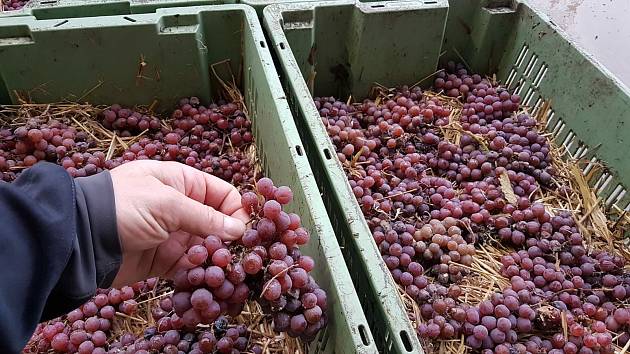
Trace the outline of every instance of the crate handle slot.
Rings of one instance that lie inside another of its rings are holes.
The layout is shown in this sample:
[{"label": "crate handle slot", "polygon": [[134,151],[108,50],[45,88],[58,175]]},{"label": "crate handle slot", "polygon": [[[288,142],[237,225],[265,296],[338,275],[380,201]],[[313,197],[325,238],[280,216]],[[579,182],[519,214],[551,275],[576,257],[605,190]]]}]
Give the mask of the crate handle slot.
[{"label": "crate handle slot", "polygon": [[67,20],[64,20],[54,25],[53,27],[59,27],[69,22],[69,20],[65,19]]},{"label": "crate handle slot", "polygon": [[138,22],[136,20],[127,16],[124,16],[123,18],[128,21],[136,23],[134,22]]},{"label": "crate handle slot", "polygon": [[330,160],[331,158],[331,154],[328,148],[325,148],[324,150],[324,154],[327,160]]},{"label": "crate handle slot", "polygon": [[295,147],[296,151],[299,156],[303,156],[303,151],[301,146],[300,145],[296,145]]},{"label": "crate handle slot", "polygon": [[410,338],[407,332],[408,331],[402,330],[400,332],[400,336],[406,351],[409,352],[411,352],[413,348],[411,342]]},{"label": "crate handle slot", "polygon": [[359,325],[358,328],[361,339],[364,345],[369,346],[370,344],[370,342],[368,334],[366,329],[364,325]]},{"label": "crate handle slot", "polygon": [[261,40],[260,42],[259,42],[261,47],[264,48],[266,48],[265,42]]}]

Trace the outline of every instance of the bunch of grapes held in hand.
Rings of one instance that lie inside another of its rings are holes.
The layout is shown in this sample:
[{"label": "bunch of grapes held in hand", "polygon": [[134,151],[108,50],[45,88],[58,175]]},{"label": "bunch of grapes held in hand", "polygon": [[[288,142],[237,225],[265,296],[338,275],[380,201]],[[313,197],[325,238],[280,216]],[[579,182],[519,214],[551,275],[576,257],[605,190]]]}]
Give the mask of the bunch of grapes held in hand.
[{"label": "bunch of grapes held in hand", "polygon": [[228,245],[215,236],[208,236],[201,245],[191,247],[188,251],[188,260],[197,267],[178,273],[175,278],[175,292],[173,296],[173,305],[176,314],[181,317],[186,327],[193,328],[197,325],[211,323],[221,314],[238,315],[246,301],[253,299],[258,300],[273,316],[274,330],[308,341],[313,339],[320,329],[326,325],[326,294],[309,274],[315,266],[313,258],[301,254],[299,246],[308,242],[310,234],[301,226],[299,216],[282,210],[282,206],[291,202],[293,195],[288,187],[275,187],[269,178],[261,178],[256,185],[256,192],[246,192],[242,197],[243,206],[251,213],[255,220],[252,229],[247,231],[240,242]]}]

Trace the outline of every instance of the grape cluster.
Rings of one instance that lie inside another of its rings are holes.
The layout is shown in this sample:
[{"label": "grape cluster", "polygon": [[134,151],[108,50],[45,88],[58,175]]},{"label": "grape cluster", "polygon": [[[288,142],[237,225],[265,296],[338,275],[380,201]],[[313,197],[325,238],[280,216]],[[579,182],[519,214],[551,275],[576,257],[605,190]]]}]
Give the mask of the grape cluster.
[{"label": "grape cluster", "polygon": [[23,125],[13,129],[7,128],[0,129],[0,170],[3,180],[9,182],[14,180],[22,169],[33,165],[39,161],[48,161],[60,164],[74,177],[88,176],[102,171],[105,166],[105,153],[98,151],[93,153],[88,150],[95,147],[94,141],[83,131],[78,131],[73,127],[57,120],[48,121],[41,118],[31,118]]},{"label": "grape cluster", "polygon": [[81,354],[94,353],[106,353],[108,336],[117,312],[133,317],[138,312],[138,303],[135,299],[151,291],[156,287],[158,282],[158,278],[151,278],[145,281],[138,282],[130,286],[126,286],[120,289],[99,289],[98,293],[89,301],[61,318],[39,325],[25,352],[45,352],[50,349],[60,353],[77,353]]},{"label": "grape cluster", "polygon": [[48,161],[62,165],[74,177],[90,176],[105,169],[111,169],[129,161],[147,159],[181,162],[226,180],[242,188],[246,188],[259,178],[254,168],[254,157],[249,149],[253,141],[251,122],[237,104],[220,101],[207,107],[202,105],[197,97],[180,99],[176,110],[172,113],[170,125],[163,125],[159,119],[153,116],[115,104],[97,114],[95,118],[105,127],[124,139],[144,134],[130,144],[129,148],[107,160],[103,151],[93,151],[98,149],[97,142],[94,137],[82,130],[77,130],[70,120],[50,120],[43,118],[31,118],[22,126],[13,128],[9,127],[0,130],[0,170],[4,181],[13,181],[21,171],[39,161]]},{"label": "grape cluster", "polygon": [[117,104],[115,104],[104,110],[98,115],[98,121],[107,129],[115,132],[122,137],[129,137],[147,130],[155,131],[160,129],[162,127],[160,120],[156,117],[144,114],[130,109],[124,108]]},{"label": "grape cluster", "polygon": [[[385,264],[402,290],[418,304],[422,318],[418,326],[418,336],[431,339],[458,339],[464,334],[467,347],[485,353],[612,353],[613,333],[619,333],[616,344],[625,345],[628,340],[628,311],[623,303],[630,294],[630,278],[622,272],[626,260],[606,252],[588,250],[572,215],[564,212],[552,216],[542,204],[531,201],[535,193],[549,189],[556,173],[550,157],[550,142],[538,129],[536,120],[520,108],[520,97],[477,74],[471,75],[462,67],[451,63],[437,75],[433,86],[442,96],[416,88],[403,87],[354,105],[329,97],[314,99],[324,125],[346,172],[352,191],[360,205]],[[468,274],[476,253],[476,245],[496,241],[515,251],[501,258],[501,274],[509,280],[509,286],[478,304],[467,303],[458,284]],[[569,327],[566,337],[562,325]]]},{"label": "grape cluster", "polygon": [[145,299],[153,294],[158,287],[158,279],[152,278],[120,289],[99,289],[98,294],[88,302],[61,318],[39,325],[33,337],[24,352],[43,353],[51,349],[57,353],[77,353],[81,354],[94,353],[122,354],[129,353],[160,353],[169,354],[190,353],[194,354],[209,353],[239,353],[247,351],[258,353],[263,352],[260,346],[249,342],[250,333],[245,325],[230,325],[226,317],[218,316],[209,328],[196,329],[195,327],[186,328],[184,321],[173,312],[176,299],[170,296],[164,296],[151,311],[151,317],[157,325],[146,327],[141,335],[125,332],[112,339],[112,325],[116,315],[138,316],[138,304],[135,299]]},{"label": "grape cluster", "polygon": [[[256,178],[252,157],[247,150],[253,141],[251,129],[251,122],[242,110],[235,104],[221,101],[208,107],[201,105],[199,99],[195,97],[180,100],[177,108],[172,114],[171,126],[154,125],[160,129],[131,145],[129,149],[120,156],[106,163],[108,168],[113,168],[128,161],[147,159],[166,161],[177,161],[214,175],[243,188],[252,184]],[[106,113],[113,117],[113,108]],[[120,108],[117,112],[126,111]]]},{"label": "grape cluster", "polygon": [[228,326],[228,318],[218,317],[209,328],[205,328],[198,331],[182,330],[182,320],[164,321],[170,317],[162,317],[156,326],[145,329],[142,337],[138,338],[128,333],[123,334],[120,339],[110,343],[109,354],[137,353],[147,354],[152,353],[175,354],[183,353],[196,354],[209,353],[236,354],[247,351],[254,352],[261,352],[261,348],[257,345],[250,345],[249,340],[250,333],[245,325]]},{"label": "grape cluster", "polygon": [[227,245],[215,236],[208,236],[202,245],[194,246],[188,250],[188,260],[197,267],[176,274],[173,304],[177,316],[181,317],[185,327],[193,328],[199,324],[212,323],[220,314],[238,315],[247,299],[259,299],[263,307],[273,315],[274,330],[310,341],[326,324],[326,294],[309,274],[316,265],[311,257],[302,255],[298,247],[309,242],[309,233],[301,227],[299,215],[282,211],[282,206],[291,202],[293,194],[289,187],[275,187],[269,178],[261,178],[256,184],[256,191],[245,192],[242,197],[243,207],[254,216],[255,222],[252,229],[247,231],[238,245]]},{"label": "grape cluster", "polygon": [[18,10],[25,6],[28,1],[29,0],[23,1],[25,0],[3,0],[2,4],[3,10],[4,11]]}]

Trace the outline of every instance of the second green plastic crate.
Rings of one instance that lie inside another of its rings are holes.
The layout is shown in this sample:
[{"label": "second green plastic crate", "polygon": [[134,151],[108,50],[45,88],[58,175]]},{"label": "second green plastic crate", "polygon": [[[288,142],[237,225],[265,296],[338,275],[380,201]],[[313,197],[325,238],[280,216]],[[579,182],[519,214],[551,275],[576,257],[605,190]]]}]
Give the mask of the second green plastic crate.
[{"label": "second green plastic crate", "polygon": [[424,78],[429,86],[431,75],[447,60],[462,61],[476,72],[494,74],[523,97],[523,102],[535,111],[546,101],[551,101],[547,127],[557,143],[563,144],[573,155],[591,159],[592,164],[603,163],[609,168],[597,177],[594,188],[606,205],[628,210],[630,201],[630,161],[624,148],[630,137],[630,92],[600,65],[577,47],[543,15],[522,2],[503,0],[445,0],[441,1],[395,1],[368,3],[345,1],[271,5],[264,9],[264,22],[278,60],[282,82],[317,179],[346,260],[380,350],[386,353],[422,352],[421,347],[389,272],[385,266],[311,97],[333,95],[342,100],[352,96],[353,102],[361,102],[375,82],[390,87],[412,84]]}]

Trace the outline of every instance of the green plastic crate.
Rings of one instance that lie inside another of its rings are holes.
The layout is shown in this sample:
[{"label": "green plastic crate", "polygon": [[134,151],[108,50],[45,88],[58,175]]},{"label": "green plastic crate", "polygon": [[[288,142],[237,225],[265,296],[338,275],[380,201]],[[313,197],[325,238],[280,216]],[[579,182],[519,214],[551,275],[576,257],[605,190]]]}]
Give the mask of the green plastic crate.
[{"label": "green plastic crate", "polygon": [[86,0],[31,0],[21,9],[17,10],[0,12],[0,17],[33,16],[38,19],[55,19],[104,16],[149,13],[155,12],[159,8],[229,4],[243,4],[254,7],[259,17],[262,16],[262,10],[265,6],[276,3],[288,3],[304,1],[305,0]]},{"label": "green plastic crate", "polygon": [[[281,68],[281,78],[314,171],[321,171],[316,177],[346,260],[380,351],[387,353],[420,352],[420,345],[390,274],[381,257],[335,152],[334,146],[330,142],[304,78],[310,78],[313,69],[317,72],[311,85],[316,95],[334,95],[346,98],[352,93],[357,101],[375,83],[403,82],[432,74],[438,62],[448,7],[447,1],[416,2],[356,3],[352,0],[334,3],[328,2],[271,5],[264,9],[265,24],[279,60]],[[414,34],[404,40],[409,45],[405,46],[394,39],[404,33]],[[413,64],[405,67],[395,62],[404,58],[413,59]],[[310,65],[312,52],[316,63],[315,68]],[[392,56],[390,51],[394,46],[396,56]],[[422,34],[418,35],[417,28],[422,28]]]},{"label": "green plastic crate", "polygon": [[[159,9],[153,14],[130,15],[57,20],[37,20],[31,17],[5,18],[0,24],[0,104],[16,104],[14,92],[28,93],[33,102],[55,102],[67,99],[98,104],[148,105],[157,100],[157,110],[171,110],[179,98],[194,95],[207,103],[221,87],[211,76],[210,65],[228,59],[240,85],[252,122],[258,152],[266,174],[279,184],[291,186],[294,191],[294,200],[289,209],[301,215],[304,226],[312,232],[311,242],[302,251],[316,259],[317,265],[312,275],[329,295],[329,325],[310,346],[311,353],[375,353],[375,344],[335,237],[335,232],[329,220],[276,72],[255,11],[247,5],[221,5],[209,7],[194,7]],[[142,61],[144,65],[141,73],[137,72]]]},{"label": "green plastic crate", "polygon": [[264,24],[278,60],[281,80],[312,166],[332,222],[348,266],[380,351],[386,353],[423,352],[398,295],[395,284],[382,259],[311,97],[333,95],[346,100],[351,94],[354,102],[361,102],[375,82],[391,87],[414,83],[426,77],[425,86],[431,83],[430,76],[447,60],[463,61],[476,72],[496,74],[498,78],[522,95],[524,103],[538,110],[546,99],[551,102],[548,128],[557,142],[563,144],[576,156],[591,158],[593,162],[605,163],[610,169],[598,177],[594,187],[607,206],[615,204],[622,209],[629,210],[630,162],[623,148],[630,138],[630,92],[606,70],[576,46],[553,23],[524,3],[508,0],[443,0],[439,1],[397,1],[366,3],[347,1],[271,5],[264,9]]}]

